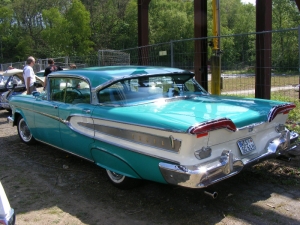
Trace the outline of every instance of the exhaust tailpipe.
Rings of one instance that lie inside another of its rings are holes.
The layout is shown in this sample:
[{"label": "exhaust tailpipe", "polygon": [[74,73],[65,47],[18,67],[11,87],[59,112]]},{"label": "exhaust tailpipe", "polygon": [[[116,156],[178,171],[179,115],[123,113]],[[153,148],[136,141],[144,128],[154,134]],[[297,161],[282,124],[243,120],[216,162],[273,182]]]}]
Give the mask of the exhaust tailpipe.
[{"label": "exhaust tailpipe", "polygon": [[218,195],[218,193],[216,192],[212,192],[207,190],[203,192],[208,195],[214,199],[216,199]]}]

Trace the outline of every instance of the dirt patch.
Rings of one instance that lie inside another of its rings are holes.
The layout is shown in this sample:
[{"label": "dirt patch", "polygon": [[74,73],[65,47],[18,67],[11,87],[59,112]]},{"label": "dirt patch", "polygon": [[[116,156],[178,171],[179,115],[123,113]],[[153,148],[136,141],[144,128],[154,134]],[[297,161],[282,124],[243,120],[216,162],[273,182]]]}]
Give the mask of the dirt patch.
[{"label": "dirt patch", "polygon": [[236,176],[212,186],[210,190],[216,191],[220,194],[217,199],[213,199],[198,189],[188,189],[150,182],[146,182],[141,186],[132,190],[123,191],[111,186],[104,170],[91,163],[64,152],[40,143],[32,146],[27,146],[20,141],[15,127],[11,127],[7,122],[8,112],[1,110],[0,115],[0,179],[12,206],[17,214],[17,225],[30,224],[34,225],[67,224],[75,225],[80,224],[167,224],[295,224],[300,224],[300,155],[299,150],[295,151],[291,162],[275,160],[266,161],[244,171]]}]

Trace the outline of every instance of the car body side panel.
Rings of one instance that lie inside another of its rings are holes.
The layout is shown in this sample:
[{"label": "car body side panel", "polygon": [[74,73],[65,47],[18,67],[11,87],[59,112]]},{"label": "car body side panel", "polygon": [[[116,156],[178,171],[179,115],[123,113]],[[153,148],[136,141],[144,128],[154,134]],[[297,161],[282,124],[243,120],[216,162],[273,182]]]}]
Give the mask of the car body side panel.
[{"label": "car body side panel", "polygon": [[100,166],[118,173],[131,177],[136,178],[140,178],[154,181],[162,183],[166,183],[166,182],[161,173],[158,166],[160,162],[164,162],[164,160],[147,155],[142,154],[119,147],[102,142],[96,141],[95,144],[95,148],[91,151],[96,164]]},{"label": "car body side panel", "polygon": [[62,147],[62,143],[60,135],[60,131],[59,126],[61,122],[60,123],[58,112],[58,107],[60,103],[56,102],[51,102],[43,100],[39,98],[36,98],[35,104],[33,105],[35,113],[34,114],[35,124],[34,122],[36,132],[33,133],[35,138],[42,141],[58,147],[60,148]]},{"label": "car body side panel", "polygon": [[35,98],[31,95],[17,95],[19,96],[15,96],[14,103],[18,105],[18,111],[22,116],[25,120],[32,134],[34,134],[35,130],[34,129],[35,125],[34,124],[34,117],[33,102],[35,102]]},{"label": "car body side panel", "polygon": [[80,103],[82,104],[74,104],[76,105],[62,103],[59,107],[59,115],[61,122],[59,126],[61,135],[62,143],[62,148],[66,150],[90,160],[92,159],[91,153],[89,147],[89,145],[93,143],[94,132],[93,130],[87,131],[89,130],[82,130],[82,133],[74,130],[77,126],[80,126],[80,123],[92,123],[91,114],[90,114],[95,106],[88,104]]}]

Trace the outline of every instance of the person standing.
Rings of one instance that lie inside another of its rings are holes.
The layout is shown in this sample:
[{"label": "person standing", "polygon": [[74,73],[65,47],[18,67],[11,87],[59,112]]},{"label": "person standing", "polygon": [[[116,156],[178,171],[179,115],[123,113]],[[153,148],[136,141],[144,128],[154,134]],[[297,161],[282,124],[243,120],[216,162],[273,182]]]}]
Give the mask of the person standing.
[{"label": "person standing", "polygon": [[34,84],[36,81],[35,75],[33,69],[34,63],[35,65],[35,61],[34,57],[30,56],[27,58],[26,65],[23,70],[23,75],[27,91],[27,95],[29,95],[34,91],[36,91],[36,88]]},{"label": "person standing", "polygon": [[45,78],[44,83],[44,91],[47,86],[47,76],[51,73],[57,71],[63,70],[60,66],[56,66],[54,63],[54,60],[51,58],[49,58],[48,61],[48,66],[45,70],[44,74]]}]

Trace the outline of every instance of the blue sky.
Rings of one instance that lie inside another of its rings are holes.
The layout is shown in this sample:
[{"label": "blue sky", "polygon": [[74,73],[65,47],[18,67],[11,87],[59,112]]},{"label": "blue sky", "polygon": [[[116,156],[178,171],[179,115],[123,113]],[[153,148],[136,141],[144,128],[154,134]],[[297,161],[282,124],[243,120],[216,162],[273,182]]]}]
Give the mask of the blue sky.
[{"label": "blue sky", "polygon": [[254,6],[256,2],[256,0],[241,0],[241,2],[246,3],[252,3]]}]

